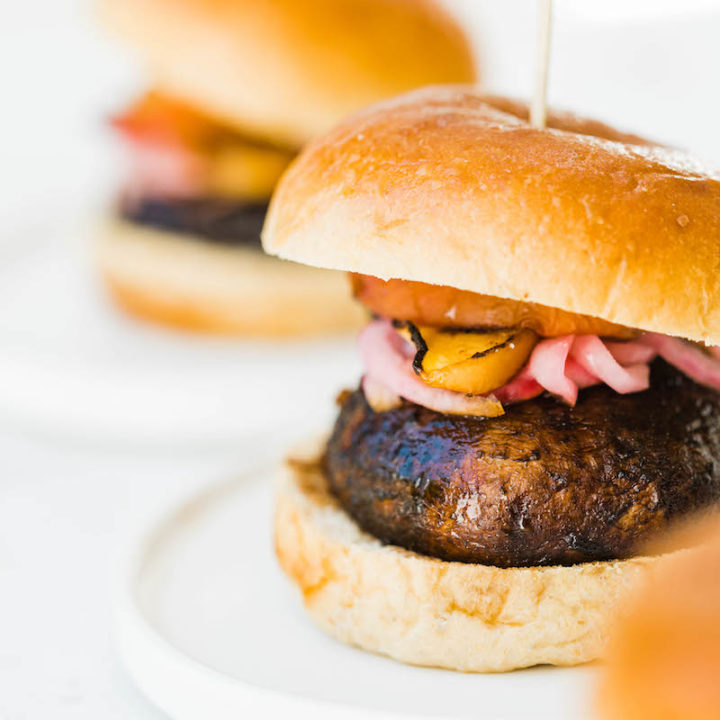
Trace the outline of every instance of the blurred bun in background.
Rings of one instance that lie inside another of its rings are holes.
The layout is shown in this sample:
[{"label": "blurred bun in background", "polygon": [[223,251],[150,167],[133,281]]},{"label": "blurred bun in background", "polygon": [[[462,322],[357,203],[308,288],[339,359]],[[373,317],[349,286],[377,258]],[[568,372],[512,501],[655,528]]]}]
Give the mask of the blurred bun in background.
[{"label": "blurred bun in background", "polygon": [[637,594],[616,628],[610,645],[597,700],[600,716],[605,720],[713,720],[720,717],[720,519],[716,516],[698,521],[675,532],[660,550],[670,551],[679,548],[693,548],[667,555],[648,584]]},{"label": "blurred bun in background", "polygon": [[167,92],[252,135],[291,146],[299,146],[313,136],[327,130],[343,116],[367,104],[419,85],[474,79],[473,60],[466,37],[449,15],[433,0],[103,0],[105,22],[143,54],[152,81]]},{"label": "blurred bun in background", "polygon": [[145,319],[194,330],[233,335],[292,336],[340,331],[357,326],[363,314],[348,297],[346,280],[340,274],[285,262],[262,255],[259,237],[270,197],[281,174],[305,142],[366,104],[420,85],[448,82],[472,82],[476,78],[471,48],[462,30],[442,8],[430,0],[105,0],[100,9],[106,25],[140,54],[152,89],[112,121],[126,145],[131,168],[113,214],[103,231],[99,251],[100,266],[110,292],[122,307]]}]

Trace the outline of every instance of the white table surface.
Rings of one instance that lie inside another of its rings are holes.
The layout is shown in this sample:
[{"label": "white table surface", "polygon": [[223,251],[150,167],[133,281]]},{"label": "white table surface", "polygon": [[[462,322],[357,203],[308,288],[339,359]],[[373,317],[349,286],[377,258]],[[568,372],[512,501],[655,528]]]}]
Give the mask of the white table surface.
[{"label": "white table surface", "polygon": [[[231,477],[248,460],[248,451],[242,447],[208,452],[153,451],[137,448],[86,445],[22,434],[0,425],[0,688],[0,719],[7,720],[38,718],[103,720],[157,718],[161,716],[139,695],[117,662],[112,635],[112,599],[118,561],[133,536],[176,499],[200,488],[209,479]],[[253,455],[264,452],[255,446]]]}]

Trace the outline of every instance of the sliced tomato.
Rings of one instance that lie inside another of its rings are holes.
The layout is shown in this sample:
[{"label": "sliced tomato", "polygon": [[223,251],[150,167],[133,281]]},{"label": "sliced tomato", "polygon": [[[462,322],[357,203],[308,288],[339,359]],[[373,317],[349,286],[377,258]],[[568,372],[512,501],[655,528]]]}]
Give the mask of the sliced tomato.
[{"label": "sliced tomato", "polygon": [[210,139],[214,132],[212,123],[200,113],[188,105],[157,92],[149,92],[123,113],[111,118],[111,123],[122,135],[131,140],[189,147],[198,150]]}]

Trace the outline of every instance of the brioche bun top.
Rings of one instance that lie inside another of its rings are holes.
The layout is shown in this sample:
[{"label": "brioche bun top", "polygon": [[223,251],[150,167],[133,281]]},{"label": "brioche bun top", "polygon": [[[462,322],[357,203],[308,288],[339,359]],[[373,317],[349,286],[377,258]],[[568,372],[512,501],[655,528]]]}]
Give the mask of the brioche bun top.
[{"label": "brioche bun top", "polygon": [[100,10],[107,26],[139,49],[153,81],[159,89],[249,133],[288,146],[298,146],[362,106],[427,83],[472,82],[475,78],[471,49],[462,30],[434,0],[103,0]]},{"label": "brioche bun top", "polygon": [[528,301],[637,328],[720,345],[720,178],[684,155],[595,121],[564,113],[549,112],[547,130],[531,128],[526,104],[484,95],[470,86],[442,86],[417,90],[358,114],[306,148],[282,178],[274,196],[263,234],[265,251],[295,261],[386,278],[412,280],[521,301]]}]

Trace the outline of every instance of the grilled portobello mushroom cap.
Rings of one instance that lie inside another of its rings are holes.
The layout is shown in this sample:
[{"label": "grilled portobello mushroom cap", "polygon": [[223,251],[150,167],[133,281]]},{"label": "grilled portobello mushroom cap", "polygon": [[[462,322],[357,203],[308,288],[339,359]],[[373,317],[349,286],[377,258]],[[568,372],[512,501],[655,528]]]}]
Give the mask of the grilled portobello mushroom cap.
[{"label": "grilled portobello mushroom cap", "polygon": [[121,202],[119,209],[121,218],[139,225],[170,232],[196,240],[218,245],[252,248],[262,251],[260,236],[267,210],[267,203],[208,197],[186,198],[156,198],[148,197]]},{"label": "grilled portobello mushroom cap", "polygon": [[409,403],[379,414],[370,409],[361,390],[346,395],[327,448],[324,464],[330,487],[346,511],[364,529],[382,541],[445,560],[489,564],[503,567],[567,564],[626,557],[673,520],[720,501],[720,393],[697,384],[659,359],[652,365],[650,390],[623,396],[602,385],[582,391],[576,407],[571,408],[546,395],[512,406],[501,417],[483,418],[446,415]]}]

